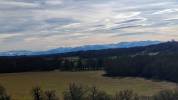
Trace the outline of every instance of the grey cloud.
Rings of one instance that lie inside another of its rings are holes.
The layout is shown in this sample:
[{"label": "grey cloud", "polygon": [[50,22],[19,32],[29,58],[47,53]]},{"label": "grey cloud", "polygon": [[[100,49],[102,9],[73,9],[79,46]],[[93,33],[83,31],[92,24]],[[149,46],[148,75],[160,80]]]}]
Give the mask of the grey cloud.
[{"label": "grey cloud", "polygon": [[[68,46],[70,42],[70,46],[75,45],[86,45],[83,43],[79,44],[75,44],[75,42],[71,42],[71,39],[76,39],[85,41],[85,37],[88,44],[91,42],[87,41],[96,38],[92,42],[100,43],[101,41],[112,42],[108,40],[113,40],[113,42],[120,41],[119,39],[123,38],[128,39],[127,37],[137,36],[138,34],[140,40],[144,40],[146,36],[151,34],[154,38],[154,34],[167,37],[169,39],[170,33],[165,34],[162,33],[156,34],[158,30],[165,26],[167,30],[170,30],[178,24],[178,14],[176,9],[178,9],[178,4],[177,0],[171,0],[167,1],[163,0],[0,0],[0,34],[22,34],[6,38],[0,38],[0,44],[8,44],[12,46],[6,46],[0,47],[0,50],[4,50],[15,49],[11,47],[17,47],[17,49],[24,49],[28,47],[24,46],[27,44],[26,40],[31,40],[35,39],[40,42],[30,42],[31,49],[39,49],[41,44],[46,45],[49,47],[55,42],[48,42],[60,38],[60,41],[64,41],[63,46]],[[173,32],[175,32],[171,34],[177,34],[176,27]],[[61,46],[61,43],[55,43],[55,45]],[[115,35],[118,39],[112,39]],[[144,33],[139,32],[134,31],[144,31]],[[106,37],[102,39],[100,36]],[[44,39],[43,42],[39,39]],[[158,38],[159,41],[163,38]],[[67,38],[69,40],[66,44]],[[160,14],[154,14],[158,12]],[[21,46],[18,45],[21,44]]]},{"label": "grey cloud", "polygon": [[142,27],[142,25],[130,25],[126,26],[123,26],[115,28],[110,29],[112,30],[115,30],[124,29],[137,27]]},{"label": "grey cloud", "polygon": [[56,24],[60,26],[61,25],[65,25],[73,23],[75,23],[79,22],[70,18],[51,18],[53,19],[48,19],[45,21],[49,24]]}]

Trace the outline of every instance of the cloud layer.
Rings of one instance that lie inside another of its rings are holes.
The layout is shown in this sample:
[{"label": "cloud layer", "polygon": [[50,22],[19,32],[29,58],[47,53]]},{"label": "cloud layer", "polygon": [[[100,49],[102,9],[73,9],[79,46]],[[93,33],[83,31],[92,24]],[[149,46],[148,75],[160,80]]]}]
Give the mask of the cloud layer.
[{"label": "cloud layer", "polygon": [[177,0],[167,0],[169,1],[161,0],[0,0],[0,51],[13,50],[44,50],[57,47],[76,46],[90,44],[95,44],[114,43],[124,41],[154,40],[167,40],[174,39],[178,40],[178,4]]}]

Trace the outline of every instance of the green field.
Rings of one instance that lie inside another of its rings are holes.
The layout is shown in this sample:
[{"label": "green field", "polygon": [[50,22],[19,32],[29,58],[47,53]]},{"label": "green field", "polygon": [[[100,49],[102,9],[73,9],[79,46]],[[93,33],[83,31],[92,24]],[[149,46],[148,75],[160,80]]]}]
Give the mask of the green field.
[{"label": "green field", "polygon": [[44,89],[52,89],[56,90],[59,95],[66,89],[69,83],[74,82],[89,86],[93,86],[94,85],[98,87],[99,89],[104,90],[109,93],[111,94],[120,90],[128,89],[133,90],[141,95],[151,95],[158,92],[159,91],[165,89],[169,89],[176,88],[176,84],[172,83],[164,82],[155,82],[150,80],[146,80],[141,78],[128,78],[130,77],[124,78],[117,78],[103,77],[102,74],[105,74],[101,71],[79,72],[65,72],[54,71],[50,72],[36,72],[18,73],[4,74],[0,74],[0,84],[2,84],[7,90],[13,98],[15,100],[30,100],[31,98],[30,90],[34,87],[36,86],[40,86]]}]

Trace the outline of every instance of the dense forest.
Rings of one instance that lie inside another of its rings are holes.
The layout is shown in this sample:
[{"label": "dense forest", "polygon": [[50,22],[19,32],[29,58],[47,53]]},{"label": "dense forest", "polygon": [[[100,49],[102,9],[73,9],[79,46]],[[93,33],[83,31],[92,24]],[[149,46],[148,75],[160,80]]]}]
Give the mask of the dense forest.
[{"label": "dense forest", "polygon": [[116,49],[94,50],[92,51],[83,51],[75,52],[60,54],[42,55],[40,56],[27,56],[5,57],[0,57],[0,73],[13,72],[39,71],[61,70],[62,71],[75,71],[96,70],[100,70],[104,69],[106,71],[106,75],[113,76],[133,76],[150,78],[163,80],[167,80],[171,81],[178,82],[178,59],[177,61],[178,55],[178,42],[168,42],[155,45],[148,46],[142,47],[124,48]]},{"label": "dense forest", "polygon": [[14,72],[18,72],[35,71],[48,71],[52,70],[71,71],[90,70],[98,70],[103,69],[103,61],[102,59],[94,58],[88,58],[70,57],[43,57],[39,56],[41,57],[7,57],[0,58],[0,73]]},{"label": "dense forest", "polygon": [[113,76],[126,76],[141,77],[155,79],[162,80],[166,80],[176,82],[178,82],[178,58],[178,54],[163,54],[161,55],[152,56],[146,55],[141,55],[133,57],[134,56],[128,56],[120,57],[116,59],[110,59],[105,61],[105,70],[108,75]]}]

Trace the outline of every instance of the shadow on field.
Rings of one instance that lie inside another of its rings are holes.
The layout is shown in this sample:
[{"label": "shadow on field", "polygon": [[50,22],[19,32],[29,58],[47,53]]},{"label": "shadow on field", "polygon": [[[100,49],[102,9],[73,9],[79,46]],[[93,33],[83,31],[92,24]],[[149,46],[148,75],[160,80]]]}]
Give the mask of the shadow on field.
[{"label": "shadow on field", "polygon": [[127,76],[120,76],[107,74],[106,73],[101,75],[104,77],[108,77],[114,79],[120,79],[133,78],[131,79],[141,78],[147,80],[149,80],[153,82],[171,82],[169,81],[162,80],[150,78],[141,77]]}]

